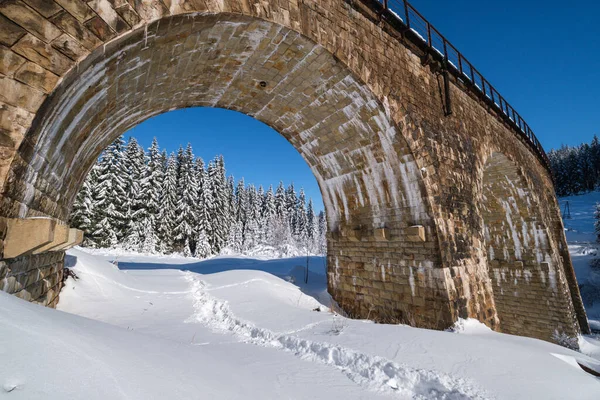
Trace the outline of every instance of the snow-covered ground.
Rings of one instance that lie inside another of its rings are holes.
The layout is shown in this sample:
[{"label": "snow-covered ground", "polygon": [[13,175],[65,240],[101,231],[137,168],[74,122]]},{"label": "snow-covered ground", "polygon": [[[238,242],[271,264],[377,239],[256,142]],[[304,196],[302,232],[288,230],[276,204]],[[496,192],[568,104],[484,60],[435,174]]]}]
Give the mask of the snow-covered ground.
[{"label": "snow-covered ground", "polygon": [[600,245],[596,241],[596,236],[594,227],[596,204],[600,202],[600,192],[592,192],[587,194],[560,198],[559,202],[564,222],[569,249],[576,274],[592,329],[600,331],[600,266],[596,268],[591,267],[590,262],[600,256]]},{"label": "snow-covered ground", "polygon": [[[119,255],[118,267],[105,260],[111,255],[91,255],[79,249],[69,250],[67,262],[80,279],[69,279],[60,299],[59,311],[36,306],[0,292],[0,359],[0,397],[27,399],[334,399],[376,399],[380,398],[421,399],[600,399],[600,380],[583,371],[577,363],[600,370],[599,360],[543,341],[495,333],[475,321],[461,321],[452,333],[347,319],[330,312],[331,301],[325,290],[325,266],[322,258],[310,258],[308,285],[304,283],[305,258],[266,261],[239,257],[221,257],[203,261],[169,257]],[[582,345],[590,355],[600,348],[597,342],[582,339]]]}]

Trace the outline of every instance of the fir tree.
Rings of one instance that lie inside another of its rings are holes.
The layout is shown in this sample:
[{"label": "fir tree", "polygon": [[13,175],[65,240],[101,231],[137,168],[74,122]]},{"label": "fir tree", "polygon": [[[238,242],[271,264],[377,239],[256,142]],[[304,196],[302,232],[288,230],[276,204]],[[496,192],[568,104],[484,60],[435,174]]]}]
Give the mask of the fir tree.
[{"label": "fir tree", "polygon": [[594,226],[595,228],[595,232],[597,237],[596,241],[600,243],[600,203],[598,203],[596,204],[595,215],[595,222]]},{"label": "fir tree", "polygon": [[210,239],[213,233],[213,228],[212,224],[213,220],[211,216],[213,205],[212,193],[209,181],[210,179],[204,167],[204,161],[200,158],[196,158],[196,171],[198,191],[198,199],[196,209],[196,216],[197,220],[196,227],[196,241],[199,243],[195,253],[196,256],[201,258],[209,256],[213,253],[212,248],[210,243]]},{"label": "fir tree", "polygon": [[[206,168],[201,159],[195,159],[190,145],[167,158],[165,152],[160,150],[156,139],[146,153],[132,137],[123,151],[123,142],[121,137],[109,146],[92,168],[74,202],[71,218],[73,225],[86,230],[85,245],[95,247],[124,247],[131,250],[149,253],[157,252],[168,253],[175,251],[203,258],[219,253],[227,246],[228,251],[247,252],[260,245],[273,247],[283,254],[292,254],[299,249],[312,253],[326,251],[324,214],[315,215],[314,206],[310,198],[306,209],[306,196],[302,189],[298,198],[292,183],[286,190],[281,181],[275,194],[271,185],[265,193],[262,187],[246,186],[243,179],[236,183],[232,176],[227,178],[223,156],[213,159]],[[553,153],[553,163],[560,159]],[[585,152],[592,154],[593,145]]]},{"label": "fir tree", "polygon": [[194,166],[194,157],[191,144],[189,144],[184,152],[180,150],[180,154],[178,158],[179,163],[178,167],[179,173],[177,188],[178,197],[177,199],[176,218],[174,230],[174,237],[177,249],[183,253],[191,255],[195,249],[195,226],[197,221],[197,217],[195,213],[196,208],[198,188]]},{"label": "fir tree", "polygon": [[159,251],[165,253],[173,252],[174,223],[176,219],[177,197],[177,162],[174,154],[171,154],[167,161],[165,174],[161,188],[162,197],[160,202],[161,206],[157,217],[159,246]]}]

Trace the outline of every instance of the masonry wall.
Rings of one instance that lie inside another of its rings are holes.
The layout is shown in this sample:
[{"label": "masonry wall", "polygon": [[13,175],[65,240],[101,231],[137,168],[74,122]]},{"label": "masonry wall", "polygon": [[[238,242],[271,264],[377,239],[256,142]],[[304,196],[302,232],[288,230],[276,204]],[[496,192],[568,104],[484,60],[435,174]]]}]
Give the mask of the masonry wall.
[{"label": "masonry wall", "polygon": [[[547,340],[555,340],[562,335],[574,337],[577,333],[575,315],[569,288],[563,269],[559,267],[562,261],[558,252],[552,248],[557,244],[552,240],[549,229],[541,221],[539,198],[535,193],[531,193],[518,167],[503,155],[497,153],[491,155],[486,163],[483,180],[483,198],[481,202],[485,242],[489,269],[493,285],[495,303],[500,321],[500,329],[507,332],[532,332],[537,337]],[[547,327],[553,327],[553,331]]]},{"label": "masonry wall", "polygon": [[[546,314],[560,315],[565,333],[579,331],[573,313],[577,313],[580,326],[587,324],[566,247],[550,176],[530,149],[490,110],[457,81],[451,83],[452,117],[443,116],[442,78],[433,66],[423,66],[423,53],[379,19],[364,3],[339,1],[225,1],[217,3],[186,1],[119,2],[68,0],[42,2],[10,0],[0,5],[2,68],[0,72],[0,181],[4,181],[0,212],[5,218],[45,215],[66,219],[76,190],[96,155],[119,133],[153,115],[174,108],[198,105],[224,107],[244,112],[271,125],[296,147],[311,167],[321,186],[329,224],[328,272],[330,292],[351,315],[444,329],[459,317],[473,317],[506,332],[547,338],[556,325],[546,326],[544,332],[504,322],[495,300],[498,288],[490,271],[483,202],[485,165],[492,153],[504,154],[520,168],[527,190],[536,195],[541,209],[535,220],[539,230],[545,227],[559,287],[566,287],[561,301],[547,303]],[[99,76],[92,71],[102,71],[101,79],[85,88],[85,78]],[[410,234],[415,226],[423,226],[424,237],[416,239]],[[182,15],[196,11],[218,13],[213,15]],[[523,293],[531,288],[524,283],[516,283]]]},{"label": "masonry wall", "polygon": [[64,262],[64,252],[58,251],[20,257],[8,260],[0,261],[0,290],[13,294],[27,301],[38,303],[45,306],[55,307],[59,297],[59,293],[62,287]]}]

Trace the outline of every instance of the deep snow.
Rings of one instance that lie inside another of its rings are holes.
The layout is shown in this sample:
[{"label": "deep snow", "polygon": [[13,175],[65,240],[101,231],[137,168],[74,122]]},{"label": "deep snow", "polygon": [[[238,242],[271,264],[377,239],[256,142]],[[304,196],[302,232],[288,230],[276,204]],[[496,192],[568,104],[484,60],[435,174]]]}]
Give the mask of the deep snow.
[{"label": "deep snow", "polygon": [[[576,361],[599,369],[600,361],[543,341],[494,333],[475,321],[463,321],[450,333],[346,319],[329,311],[330,300],[325,291],[324,260],[311,257],[309,285],[303,284],[305,258],[263,261],[244,258],[223,257],[202,261],[149,256],[119,256],[119,267],[79,249],[69,250],[68,262],[80,279],[69,279],[62,295],[58,311],[33,305],[2,293],[0,299],[0,355],[9,362],[0,363],[0,397],[30,399],[44,398],[61,399],[223,399],[346,398],[351,399],[400,398],[597,399],[600,394],[600,381],[581,370]],[[594,351],[592,342],[585,342]]]}]

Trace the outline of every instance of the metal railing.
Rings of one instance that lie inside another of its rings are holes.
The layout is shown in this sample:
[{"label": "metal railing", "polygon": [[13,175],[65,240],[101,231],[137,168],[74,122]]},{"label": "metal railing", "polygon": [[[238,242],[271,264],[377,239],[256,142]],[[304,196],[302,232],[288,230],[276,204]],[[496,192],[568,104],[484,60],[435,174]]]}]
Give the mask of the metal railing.
[{"label": "metal railing", "polygon": [[472,89],[479,97],[491,107],[509,124],[515,129],[532,149],[546,168],[550,170],[549,160],[542,146],[527,123],[504,98],[458,50],[407,1],[401,0],[374,0],[370,2],[380,8],[379,12],[393,25],[400,26],[405,33],[409,34],[428,50],[431,55],[443,63],[449,72]]}]

